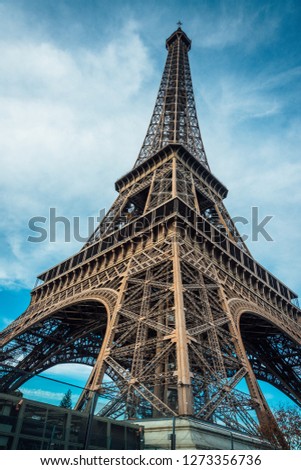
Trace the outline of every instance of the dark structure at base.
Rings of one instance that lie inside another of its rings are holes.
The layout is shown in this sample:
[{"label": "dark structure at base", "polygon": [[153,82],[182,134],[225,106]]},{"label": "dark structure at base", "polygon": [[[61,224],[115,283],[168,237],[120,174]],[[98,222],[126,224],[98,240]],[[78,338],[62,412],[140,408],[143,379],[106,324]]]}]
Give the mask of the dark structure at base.
[{"label": "dark structure at base", "polygon": [[118,421],[94,416],[89,434],[89,418],[87,414],[7,394],[0,394],[0,449],[38,450],[91,449],[139,450],[144,449],[182,449],[240,450],[271,449],[271,445],[266,441],[220,426],[191,418],[171,418],[142,420],[137,423],[125,421]]},{"label": "dark structure at base", "polygon": [[[83,413],[47,404],[33,401],[12,395],[0,394],[0,449],[17,449],[22,450],[37,449],[84,449],[87,436],[88,424],[88,415]],[[126,449],[130,450],[143,448],[143,428],[135,424],[107,419],[94,416],[91,428],[88,449]]]}]

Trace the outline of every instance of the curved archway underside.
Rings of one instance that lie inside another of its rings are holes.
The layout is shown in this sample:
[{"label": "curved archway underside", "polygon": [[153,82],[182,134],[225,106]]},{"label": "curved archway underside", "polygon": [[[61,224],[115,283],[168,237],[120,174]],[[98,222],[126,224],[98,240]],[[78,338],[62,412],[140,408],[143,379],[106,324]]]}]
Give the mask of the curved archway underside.
[{"label": "curved archway underside", "polygon": [[67,306],[51,314],[46,318],[36,323],[8,343],[3,349],[3,359],[7,366],[3,365],[1,373],[1,391],[15,390],[32,377],[55,365],[63,363],[79,363],[93,366],[100,350],[107,326],[107,311],[103,304],[95,300],[85,300]]},{"label": "curved archway underside", "polygon": [[251,365],[257,379],[267,382],[274,386],[284,393],[299,406],[301,406],[301,346],[295,342],[285,333],[272,323],[253,313],[243,313],[240,319],[240,329],[243,342]]}]

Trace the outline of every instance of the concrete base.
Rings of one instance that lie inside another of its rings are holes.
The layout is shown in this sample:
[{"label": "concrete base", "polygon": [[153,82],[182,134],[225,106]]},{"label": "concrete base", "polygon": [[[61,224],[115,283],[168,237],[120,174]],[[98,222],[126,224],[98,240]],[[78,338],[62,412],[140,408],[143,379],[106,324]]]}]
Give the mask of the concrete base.
[{"label": "concrete base", "polygon": [[[175,448],[186,450],[191,449],[224,450],[257,450],[262,449],[267,450],[272,449],[270,442],[251,436],[217,425],[200,421],[192,418],[176,418],[175,423]],[[135,421],[136,424],[140,424],[144,427],[145,449],[171,449],[173,426],[173,418],[164,418],[162,419],[154,419]]]}]

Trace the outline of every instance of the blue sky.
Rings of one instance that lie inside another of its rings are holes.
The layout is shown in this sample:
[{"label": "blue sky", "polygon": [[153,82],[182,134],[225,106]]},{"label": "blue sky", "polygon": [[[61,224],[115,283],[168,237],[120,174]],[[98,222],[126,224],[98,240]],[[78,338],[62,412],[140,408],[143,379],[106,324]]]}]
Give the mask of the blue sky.
[{"label": "blue sky", "polygon": [[259,206],[259,216],[274,215],[267,228],[274,241],[269,243],[261,237],[257,242],[249,240],[247,244],[255,258],[294,290],[301,293],[300,266],[301,148],[300,84],[301,70],[300,35],[301,1],[200,1],[176,1],[18,0],[0,0],[0,155],[1,163],[0,186],[1,195],[0,220],[0,330],[26,309],[36,275],[82,248],[75,240],[65,244],[62,230],[58,232],[56,242],[30,243],[27,239],[32,233],[28,227],[28,221],[36,216],[48,217],[50,208],[56,208],[57,215],[81,218],[82,235],[86,234],[87,216],[97,216],[99,209],[108,209],[115,198],[114,181],[133,166],[144,138],[156,97],[166,56],[165,40],[173,31],[179,18],[192,42],[190,61],[200,127],[212,172],[230,189],[226,204],[232,216],[250,217],[251,206]]}]

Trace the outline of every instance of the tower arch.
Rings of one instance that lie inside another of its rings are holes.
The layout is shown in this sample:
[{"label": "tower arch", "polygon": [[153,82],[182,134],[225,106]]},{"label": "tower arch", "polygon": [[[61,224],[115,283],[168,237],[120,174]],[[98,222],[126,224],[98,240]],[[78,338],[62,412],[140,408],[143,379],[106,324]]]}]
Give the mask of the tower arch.
[{"label": "tower arch", "polygon": [[3,345],[1,356],[2,367],[1,390],[7,392],[18,388],[32,377],[56,365],[64,363],[78,363],[93,366],[101,349],[111,317],[113,308],[112,291],[109,292],[111,303],[108,299],[108,291],[99,289],[85,294],[80,294],[72,299],[61,302],[46,313],[40,312],[35,321],[33,318],[30,325],[22,331],[9,338]]},{"label": "tower arch", "polygon": [[255,313],[252,311],[246,311],[239,316],[239,331],[250,363],[257,380],[261,380],[274,386],[286,395],[299,406],[301,406],[301,382],[300,378],[301,350],[300,346],[283,325],[279,325],[268,319],[260,313]]}]

